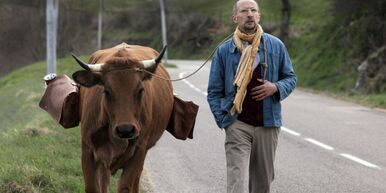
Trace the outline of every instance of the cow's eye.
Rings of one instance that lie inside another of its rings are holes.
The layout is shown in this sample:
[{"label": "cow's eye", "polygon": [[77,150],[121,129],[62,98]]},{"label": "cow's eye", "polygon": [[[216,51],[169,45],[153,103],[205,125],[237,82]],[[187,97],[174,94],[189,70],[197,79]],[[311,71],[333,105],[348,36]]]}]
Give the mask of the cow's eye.
[{"label": "cow's eye", "polygon": [[144,88],[140,88],[138,91],[138,94],[137,95],[139,99],[142,98],[142,97],[144,93]]},{"label": "cow's eye", "polygon": [[104,90],[104,92],[103,92],[105,96],[108,101],[111,101],[111,95],[109,91],[108,90]]}]

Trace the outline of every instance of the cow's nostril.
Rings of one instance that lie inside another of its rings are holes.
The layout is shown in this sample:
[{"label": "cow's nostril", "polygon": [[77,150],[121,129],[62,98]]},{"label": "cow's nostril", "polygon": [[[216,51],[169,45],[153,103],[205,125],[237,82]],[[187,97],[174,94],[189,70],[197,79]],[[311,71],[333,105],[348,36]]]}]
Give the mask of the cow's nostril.
[{"label": "cow's nostril", "polygon": [[116,131],[118,136],[118,137],[123,138],[131,139],[135,137],[135,127],[131,126],[124,126],[120,127],[117,127]]}]

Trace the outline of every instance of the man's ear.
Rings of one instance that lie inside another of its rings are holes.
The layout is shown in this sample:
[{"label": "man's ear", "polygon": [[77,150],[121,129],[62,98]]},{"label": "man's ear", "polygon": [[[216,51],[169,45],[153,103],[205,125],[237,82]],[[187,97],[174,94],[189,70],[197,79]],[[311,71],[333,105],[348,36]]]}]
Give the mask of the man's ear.
[{"label": "man's ear", "polygon": [[232,18],[233,21],[236,25],[237,23],[237,16],[233,15]]},{"label": "man's ear", "polygon": [[99,74],[97,74],[87,70],[81,70],[72,74],[72,77],[74,81],[82,86],[87,87],[91,87],[98,84],[102,84],[101,75]]}]

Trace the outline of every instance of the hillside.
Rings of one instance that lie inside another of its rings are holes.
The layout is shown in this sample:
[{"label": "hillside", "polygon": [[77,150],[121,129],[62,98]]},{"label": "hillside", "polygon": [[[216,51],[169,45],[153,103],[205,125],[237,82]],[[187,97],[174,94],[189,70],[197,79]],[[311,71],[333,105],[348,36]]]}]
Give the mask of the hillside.
[{"label": "hillside", "polygon": [[[56,125],[47,114],[36,106],[44,89],[42,78],[45,73],[45,46],[44,1],[0,0],[0,70],[0,95],[0,192],[40,192],[44,193],[61,192],[83,192],[82,174],[80,169],[80,157],[79,128],[66,130]],[[348,12],[336,8],[336,1],[314,0],[291,1],[292,9],[290,40],[287,45],[299,79],[298,86],[312,89],[376,107],[386,108],[385,73],[385,38],[375,34],[386,34],[385,26],[373,24],[386,19],[377,17],[376,13],[386,13],[384,0],[377,1],[377,7],[363,7],[363,11],[359,16],[353,15],[350,19],[335,12]],[[172,5],[167,11],[170,47],[169,52],[170,58],[189,58],[202,59],[226,36],[233,31],[233,25],[230,19],[232,2],[205,0],[187,1],[165,0]],[[106,2],[106,9],[103,41],[105,47],[124,41],[134,44],[148,45],[158,49],[161,43],[157,1],[114,0]],[[62,59],[58,60],[58,74],[70,74],[79,68],[68,56],[70,52],[87,55],[96,48],[96,19],[97,1],[85,0],[61,0],[60,32],[58,54]],[[260,0],[262,15],[262,25],[266,31],[277,35],[279,32],[281,1]],[[365,80],[364,84],[368,86],[356,88],[357,82],[361,77]],[[372,24],[373,28],[365,27]]]},{"label": "hillside", "polygon": [[[314,0],[291,1],[291,14],[289,38],[287,45],[299,79],[298,86],[319,90],[356,99],[372,106],[385,107],[386,103],[385,95],[386,89],[386,67],[383,67],[386,60],[386,15],[386,0],[370,0],[365,2],[358,0]],[[231,20],[231,8],[234,1],[198,0],[165,0],[168,35],[168,47],[169,58],[202,59],[208,55],[224,37],[233,32],[234,26]],[[0,0],[0,36],[0,77],[9,72],[22,66],[45,59],[45,1]],[[159,2],[155,0],[142,1],[132,0],[104,1],[103,29],[103,47],[108,47],[121,42],[151,46],[158,50],[161,46],[161,32],[159,12]],[[59,14],[58,58],[72,53],[88,55],[96,49],[98,1],[88,0],[61,0]],[[261,23],[265,31],[276,35],[280,34],[281,11],[282,7],[281,1],[257,0],[261,8],[262,14]]]},{"label": "hillside", "polygon": [[[330,1],[323,1],[307,9],[313,11],[308,16],[309,20],[304,20],[306,15],[300,15],[299,19],[308,23],[308,27],[296,36],[292,38],[289,44],[289,50],[292,55],[296,71],[299,78],[298,84],[302,87],[309,88],[327,93],[350,100],[375,107],[386,108],[386,78],[385,74],[386,66],[386,25],[385,21],[386,19],[386,0],[375,1],[373,0],[368,1],[352,0],[332,0]],[[301,24],[297,26],[307,27]]]},{"label": "hillside", "polygon": [[[169,57],[174,58],[197,58],[206,53],[208,48],[212,48],[221,38],[213,35],[228,33],[228,24],[229,12],[232,2],[225,3],[213,0],[180,1],[176,0],[166,0],[166,10],[169,46]],[[0,46],[0,76],[17,68],[35,62],[44,60],[46,56],[46,35],[45,1],[0,0]],[[145,1],[127,0],[104,1],[103,30],[102,43],[104,48],[123,42],[134,44],[139,44],[153,47],[157,49],[161,47],[161,34],[159,2],[155,0]],[[90,0],[60,0],[59,10],[57,54],[59,58],[71,53],[84,54],[89,54],[96,49],[98,8],[98,1]],[[18,56],[23,52],[23,57]]]}]

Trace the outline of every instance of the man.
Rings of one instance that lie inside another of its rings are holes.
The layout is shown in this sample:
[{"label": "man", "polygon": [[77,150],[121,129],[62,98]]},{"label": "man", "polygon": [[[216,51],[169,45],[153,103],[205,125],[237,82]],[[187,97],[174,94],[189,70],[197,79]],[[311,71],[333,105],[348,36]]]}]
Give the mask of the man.
[{"label": "man", "polygon": [[244,193],[243,185],[248,163],[249,163],[249,193],[270,193],[270,185],[274,178],[274,163],[275,155],[281,123],[281,107],[280,102],[284,99],[294,90],[296,83],[296,77],[287,51],[283,43],[277,38],[264,32],[259,24],[260,18],[260,13],[257,3],[253,0],[240,0],[235,3],[233,10],[233,21],[237,25],[234,36],[220,45],[212,59],[208,88],[208,94],[207,99],[217,124],[221,128],[225,128],[226,135],[225,146],[227,169],[227,193]]}]

